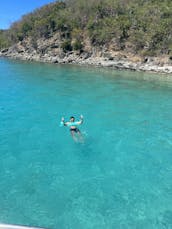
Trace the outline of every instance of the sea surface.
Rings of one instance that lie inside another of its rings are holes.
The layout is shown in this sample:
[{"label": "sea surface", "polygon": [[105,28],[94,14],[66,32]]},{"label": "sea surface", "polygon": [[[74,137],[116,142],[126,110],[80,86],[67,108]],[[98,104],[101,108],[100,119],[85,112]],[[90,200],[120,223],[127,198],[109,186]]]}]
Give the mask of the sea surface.
[{"label": "sea surface", "polygon": [[[172,83],[166,81],[166,76],[162,77],[156,74],[117,71],[110,69],[93,68],[68,65],[55,65],[39,63],[31,63],[0,59],[0,223],[18,224],[44,227],[50,229],[172,229]],[[70,116],[75,116],[78,120],[81,113],[84,117],[84,122],[80,129],[84,137],[84,143],[76,143],[72,140],[68,127],[58,127],[62,116],[68,121]]]}]

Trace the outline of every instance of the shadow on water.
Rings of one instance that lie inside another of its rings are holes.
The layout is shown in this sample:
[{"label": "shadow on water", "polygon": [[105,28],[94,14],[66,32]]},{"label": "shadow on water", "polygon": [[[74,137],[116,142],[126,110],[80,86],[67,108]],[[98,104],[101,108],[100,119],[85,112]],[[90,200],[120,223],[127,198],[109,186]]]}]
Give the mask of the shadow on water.
[{"label": "shadow on water", "polygon": [[93,137],[86,135],[86,133],[83,133],[83,137],[84,139],[83,143],[74,143],[75,145],[76,151],[79,157],[80,156],[88,159],[92,156],[93,156],[94,150],[93,146],[94,147],[93,143],[94,141]]}]

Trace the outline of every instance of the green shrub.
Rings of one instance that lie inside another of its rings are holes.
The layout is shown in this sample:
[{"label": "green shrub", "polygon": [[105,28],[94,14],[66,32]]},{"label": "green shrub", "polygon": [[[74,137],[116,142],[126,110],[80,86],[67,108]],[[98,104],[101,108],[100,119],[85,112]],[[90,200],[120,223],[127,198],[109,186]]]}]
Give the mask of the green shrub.
[{"label": "green shrub", "polygon": [[83,46],[80,40],[77,40],[72,44],[73,50],[80,50],[81,51],[83,47]]},{"label": "green shrub", "polygon": [[70,40],[66,40],[61,44],[61,47],[65,53],[66,52],[72,51],[72,47],[71,42]]},{"label": "green shrub", "polygon": [[11,43],[8,37],[8,31],[2,30],[0,30],[0,49],[3,49],[8,47],[12,44]]}]

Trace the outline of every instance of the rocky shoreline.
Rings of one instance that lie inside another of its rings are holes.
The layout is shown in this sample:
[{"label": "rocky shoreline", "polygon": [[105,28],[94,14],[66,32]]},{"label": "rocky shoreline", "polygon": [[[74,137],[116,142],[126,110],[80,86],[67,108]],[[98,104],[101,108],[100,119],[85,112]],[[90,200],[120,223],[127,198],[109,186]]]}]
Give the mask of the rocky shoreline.
[{"label": "rocky shoreline", "polygon": [[76,52],[69,52],[65,53],[60,49],[56,52],[53,53],[52,49],[44,53],[37,52],[35,49],[31,48],[27,50],[25,47],[18,44],[10,48],[6,49],[0,51],[0,57],[6,57],[14,59],[43,62],[49,63],[62,64],[69,64],[69,63],[81,65],[90,65],[94,66],[107,67],[115,69],[139,71],[158,73],[172,74],[172,60],[166,57],[156,58],[151,58],[147,57],[143,59],[143,58],[137,56],[129,55],[125,53],[119,52],[108,52],[102,51],[104,52],[99,51],[91,50],[91,52],[84,52],[80,53],[75,51]]}]

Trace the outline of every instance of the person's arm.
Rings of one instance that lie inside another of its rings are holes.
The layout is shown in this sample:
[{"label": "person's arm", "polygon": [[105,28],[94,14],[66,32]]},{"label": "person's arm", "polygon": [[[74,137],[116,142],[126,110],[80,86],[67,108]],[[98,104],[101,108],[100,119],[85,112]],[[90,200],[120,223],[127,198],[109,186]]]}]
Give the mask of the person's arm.
[{"label": "person's arm", "polygon": [[77,122],[78,126],[79,125],[83,123],[83,115],[80,115],[80,121]]},{"label": "person's arm", "polygon": [[67,126],[69,122],[66,122],[64,121],[64,117],[62,117],[61,122],[61,126]]}]

